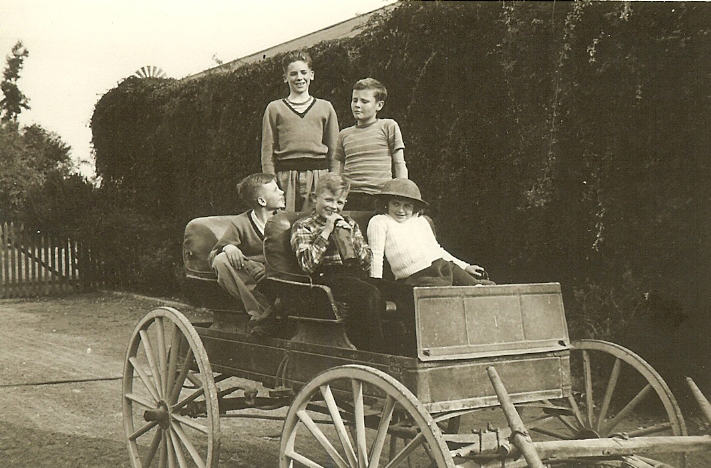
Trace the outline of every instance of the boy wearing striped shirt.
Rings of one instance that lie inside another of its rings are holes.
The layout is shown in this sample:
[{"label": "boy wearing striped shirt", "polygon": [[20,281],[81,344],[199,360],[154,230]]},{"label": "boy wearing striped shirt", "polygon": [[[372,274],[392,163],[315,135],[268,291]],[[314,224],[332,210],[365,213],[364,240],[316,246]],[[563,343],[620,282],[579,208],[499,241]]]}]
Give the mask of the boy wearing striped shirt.
[{"label": "boy wearing striped shirt", "polygon": [[394,178],[409,178],[404,156],[404,145],[400,129],[396,121],[391,119],[379,119],[376,114],[383,108],[387,94],[386,88],[378,81],[372,78],[365,78],[355,83],[352,94],[351,109],[356,121],[356,125],[344,129],[340,132],[330,170],[345,177],[350,182],[351,186],[347,209],[352,210],[372,210],[374,206],[374,197],[378,194],[385,183]]}]

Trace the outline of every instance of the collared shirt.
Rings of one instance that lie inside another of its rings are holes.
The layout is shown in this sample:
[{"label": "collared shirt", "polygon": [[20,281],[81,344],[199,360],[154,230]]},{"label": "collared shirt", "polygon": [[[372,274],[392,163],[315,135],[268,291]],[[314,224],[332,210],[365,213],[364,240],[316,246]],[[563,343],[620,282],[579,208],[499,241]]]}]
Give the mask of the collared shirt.
[{"label": "collared shirt", "polygon": [[[310,274],[317,272],[320,268],[335,265],[342,265],[343,263],[334,242],[323,238],[321,234],[326,224],[326,220],[314,211],[310,215],[296,221],[292,227],[291,240],[291,246],[296,255],[298,263],[303,270]],[[359,265],[363,270],[369,271],[372,253],[361,232],[357,223],[349,217],[343,217],[351,227],[353,233],[352,238],[354,249],[359,260]]]}]

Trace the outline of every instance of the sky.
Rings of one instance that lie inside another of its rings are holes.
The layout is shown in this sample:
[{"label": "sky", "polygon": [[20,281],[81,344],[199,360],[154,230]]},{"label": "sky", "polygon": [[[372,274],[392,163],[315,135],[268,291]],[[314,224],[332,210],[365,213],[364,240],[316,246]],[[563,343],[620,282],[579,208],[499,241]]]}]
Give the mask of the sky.
[{"label": "sky", "polygon": [[95,105],[102,95],[143,66],[159,66],[171,78],[182,78],[217,65],[217,60],[227,62],[387,5],[395,0],[218,0],[0,0],[0,55],[3,69],[15,43],[20,39],[29,51],[17,86],[29,99],[30,110],[23,111],[18,119],[22,125],[38,124],[57,135],[72,148],[71,155],[81,173],[90,177],[94,173],[91,155],[91,131],[89,124]]}]

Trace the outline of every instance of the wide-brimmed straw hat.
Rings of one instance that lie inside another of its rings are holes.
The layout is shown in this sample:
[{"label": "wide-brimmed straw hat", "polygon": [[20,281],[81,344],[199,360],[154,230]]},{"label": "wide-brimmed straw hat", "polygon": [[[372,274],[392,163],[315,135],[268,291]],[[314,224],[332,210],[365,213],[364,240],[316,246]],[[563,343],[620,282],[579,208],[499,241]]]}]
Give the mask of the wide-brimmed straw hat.
[{"label": "wide-brimmed straw hat", "polygon": [[408,179],[398,178],[386,182],[378,196],[393,196],[408,199],[414,201],[428,207],[428,203],[422,199],[421,193],[416,183]]}]

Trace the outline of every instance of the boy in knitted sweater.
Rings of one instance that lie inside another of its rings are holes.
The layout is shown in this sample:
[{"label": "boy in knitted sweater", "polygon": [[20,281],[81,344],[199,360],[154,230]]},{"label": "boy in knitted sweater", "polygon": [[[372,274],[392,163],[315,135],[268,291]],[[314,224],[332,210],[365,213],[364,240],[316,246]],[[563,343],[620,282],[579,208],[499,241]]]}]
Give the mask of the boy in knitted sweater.
[{"label": "boy in knitted sweater", "polygon": [[366,78],[356,82],[353,88],[351,104],[351,109],[357,125],[342,130],[339,134],[334,157],[331,166],[331,171],[340,174],[347,178],[351,184],[347,210],[372,210],[374,205],[374,197],[378,194],[385,183],[394,178],[408,178],[408,172],[404,157],[404,144],[400,129],[396,121],[391,119],[379,119],[376,114],[383,108],[387,94],[386,88],[378,81],[372,78]]},{"label": "boy in knitted sweater", "polygon": [[278,186],[274,174],[255,173],[246,177],[238,185],[238,192],[240,197],[251,209],[233,218],[225,232],[209,254],[208,261],[216,272],[220,286],[236,299],[241,307],[251,316],[250,323],[254,335],[266,335],[271,333],[271,303],[265,296],[255,289],[257,283],[265,277],[265,261],[263,251],[264,226],[275,212],[284,208],[284,194]]},{"label": "boy in knitted sweater", "polygon": [[309,93],[310,82],[314,79],[311,56],[303,51],[294,51],[286,54],[282,61],[284,82],[289,86],[289,97],[269,102],[263,115],[261,155],[262,171],[271,174],[276,174],[278,183],[285,193],[287,211],[310,211],[310,194],[321,176],[327,173],[334,152],[339,130],[336,113],[329,101],[312,97]]}]

